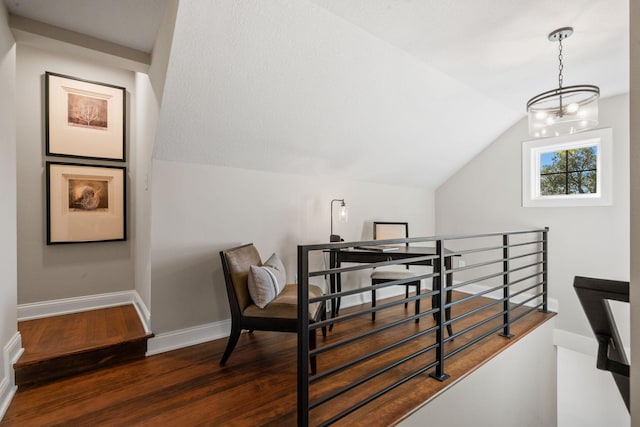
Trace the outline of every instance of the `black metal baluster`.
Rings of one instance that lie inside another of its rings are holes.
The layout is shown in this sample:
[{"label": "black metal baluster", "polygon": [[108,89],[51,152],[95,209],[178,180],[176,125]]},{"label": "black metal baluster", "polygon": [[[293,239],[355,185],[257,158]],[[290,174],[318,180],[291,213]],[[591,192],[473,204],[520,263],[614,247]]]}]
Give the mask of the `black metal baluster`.
[{"label": "black metal baluster", "polygon": [[509,338],[514,337],[510,332],[510,282],[509,265],[510,267],[509,258],[509,236],[505,233],[503,236],[503,297],[503,332],[499,335]]},{"label": "black metal baluster", "polygon": [[309,314],[308,307],[309,303],[308,284],[308,251],[301,246],[298,246],[298,332],[298,359],[297,363],[298,369],[298,426],[305,427],[309,426]]},{"label": "black metal baluster", "polygon": [[444,372],[445,348],[444,350],[445,336],[445,312],[444,308],[445,302],[445,293],[443,290],[445,266],[444,248],[442,240],[436,240],[436,251],[438,258],[433,263],[434,268],[439,273],[434,282],[437,291],[439,292],[437,296],[438,300],[438,310],[436,318],[437,329],[436,334],[436,340],[437,344],[436,353],[436,359],[437,363],[435,372],[431,372],[430,376],[440,381],[446,380],[450,376]]}]

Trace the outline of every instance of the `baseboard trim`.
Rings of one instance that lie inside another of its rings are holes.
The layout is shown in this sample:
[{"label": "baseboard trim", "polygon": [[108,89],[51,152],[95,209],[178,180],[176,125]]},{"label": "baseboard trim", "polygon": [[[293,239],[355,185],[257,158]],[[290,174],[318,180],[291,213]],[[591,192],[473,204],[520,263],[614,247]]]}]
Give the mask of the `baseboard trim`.
[{"label": "baseboard trim", "polygon": [[147,354],[145,355],[149,356],[198,344],[222,338],[228,337],[231,329],[231,319],[225,320],[183,329],[159,334],[148,340]]},{"label": "baseboard trim", "polygon": [[142,323],[146,333],[151,333],[150,313],[146,305],[140,296],[137,291],[133,291],[134,306]]},{"label": "baseboard trim", "polygon": [[4,366],[3,367],[3,377],[0,383],[0,420],[3,418],[17,390],[14,379],[15,377],[13,365],[16,363],[23,352],[20,333],[16,332],[3,349]]},{"label": "baseboard trim", "polygon": [[21,304],[17,306],[17,315],[18,321],[22,321],[54,316],[74,313],[104,308],[119,306],[129,304],[134,304],[138,310],[142,321],[146,328],[148,325],[148,315],[149,311],[140,297],[135,290],[125,291],[85,296],[39,302],[35,303]]}]

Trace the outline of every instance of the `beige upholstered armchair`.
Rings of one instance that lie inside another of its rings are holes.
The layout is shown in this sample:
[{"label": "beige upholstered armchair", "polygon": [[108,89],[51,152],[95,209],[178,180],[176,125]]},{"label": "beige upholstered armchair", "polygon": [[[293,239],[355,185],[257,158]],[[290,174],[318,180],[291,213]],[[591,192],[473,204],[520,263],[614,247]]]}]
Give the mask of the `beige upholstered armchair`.
[{"label": "beige upholstered armchair", "polygon": [[[265,304],[261,301],[256,304],[249,291],[249,276],[255,272],[255,268],[263,265],[259,253],[253,244],[248,244],[220,252],[232,319],[232,327],[226,348],[220,363],[223,367],[234,349],[243,329],[253,332],[255,330],[289,332],[297,332],[298,323],[297,316],[297,284],[285,284],[273,300]],[[325,302],[311,304],[309,308],[309,317],[311,323],[326,319]],[[309,284],[309,298],[320,297],[324,293],[319,287]],[[313,350],[316,345],[316,329],[310,331],[310,346]],[[315,356],[310,361],[312,373],[316,372]],[[326,328],[322,327],[322,332],[326,337]]]}]

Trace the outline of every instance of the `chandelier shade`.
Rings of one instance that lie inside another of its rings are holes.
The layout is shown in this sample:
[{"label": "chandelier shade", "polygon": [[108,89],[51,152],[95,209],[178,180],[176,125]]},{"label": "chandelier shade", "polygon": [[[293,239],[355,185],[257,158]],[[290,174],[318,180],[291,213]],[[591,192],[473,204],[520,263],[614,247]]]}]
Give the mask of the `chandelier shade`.
[{"label": "chandelier shade", "polygon": [[596,85],[585,85],[563,86],[563,70],[562,41],[570,36],[573,32],[572,27],[564,27],[549,34],[548,40],[559,42],[559,65],[558,88],[541,93],[530,99],[527,103],[528,123],[530,136],[539,138],[566,135],[595,128],[598,124],[598,102],[600,91]]}]

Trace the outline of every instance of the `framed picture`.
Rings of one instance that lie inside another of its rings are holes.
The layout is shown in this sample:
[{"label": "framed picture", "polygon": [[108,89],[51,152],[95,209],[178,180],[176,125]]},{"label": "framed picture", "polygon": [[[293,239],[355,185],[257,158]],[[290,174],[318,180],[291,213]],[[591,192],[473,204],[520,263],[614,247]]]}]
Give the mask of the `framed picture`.
[{"label": "framed picture", "polygon": [[45,85],[46,155],[67,156],[125,161],[125,88],[107,84],[83,80],[50,72],[45,72]]},{"label": "framed picture", "polygon": [[126,168],[117,166],[95,166],[64,163],[46,162],[47,232],[47,244],[116,241],[126,240],[126,195],[125,184]]}]

